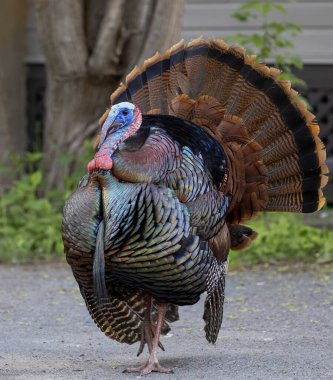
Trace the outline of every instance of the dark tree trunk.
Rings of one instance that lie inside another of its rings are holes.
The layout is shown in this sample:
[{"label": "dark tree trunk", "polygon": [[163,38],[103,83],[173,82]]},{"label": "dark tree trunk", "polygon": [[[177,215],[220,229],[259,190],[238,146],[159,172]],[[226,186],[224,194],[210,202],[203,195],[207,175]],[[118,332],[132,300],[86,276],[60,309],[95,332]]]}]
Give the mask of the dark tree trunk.
[{"label": "dark tree trunk", "polygon": [[25,120],[25,96],[24,43],[25,7],[25,3],[19,0],[5,0],[0,2],[0,14],[5,15],[0,23],[0,128],[0,165],[8,167],[9,171],[6,173],[0,172],[0,183],[1,189],[8,188],[13,178],[11,168],[11,154],[20,154],[24,152],[26,147]]},{"label": "dark tree trunk", "polygon": [[[109,96],[121,79],[136,63],[140,63],[158,50],[163,51],[178,40],[180,34],[182,17],[185,0],[170,1],[166,0],[73,0],[69,1],[35,0],[40,36],[48,70],[47,107],[44,153],[45,174],[50,188],[62,188],[64,180],[72,171],[82,150],[82,142],[96,133],[98,126],[97,121],[109,103]],[[73,158],[72,164],[68,164],[69,157]]]}]

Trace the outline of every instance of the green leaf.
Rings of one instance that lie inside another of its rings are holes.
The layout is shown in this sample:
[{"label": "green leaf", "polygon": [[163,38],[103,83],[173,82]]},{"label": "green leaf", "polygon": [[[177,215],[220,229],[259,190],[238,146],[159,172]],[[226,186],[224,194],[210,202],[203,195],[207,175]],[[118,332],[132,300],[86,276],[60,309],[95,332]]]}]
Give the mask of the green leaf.
[{"label": "green leaf", "polygon": [[252,18],[256,17],[259,23],[263,34],[257,33],[248,34],[240,33],[227,39],[238,43],[246,48],[249,54],[256,54],[258,62],[263,62],[269,58],[273,58],[276,66],[284,71],[286,76],[295,85],[299,87],[305,87],[305,82],[291,73],[292,66],[300,69],[304,66],[300,59],[293,56],[290,52],[294,49],[294,45],[289,36],[294,36],[301,33],[302,29],[298,24],[290,22],[284,22],[270,21],[271,17],[268,20],[268,15],[277,13],[287,14],[287,10],[283,5],[272,0],[248,1],[237,9],[235,18],[246,23]]},{"label": "green leaf", "polygon": [[302,69],[304,65],[302,61],[299,58],[291,56],[292,57],[289,57],[290,64],[291,64],[297,68],[300,69]]},{"label": "green leaf", "polygon": [[248,7],[244,6],[243,10],[251,9],[256,11],[260,16],[265,17],[269,14],[273,12],[277,12],[279,13],[286,14],[287,13],[285,8],[283,5],[275,3],[267,0],[263,2],[258,1],[254,1],[248,4]]},{"label": "green leaf", "polygon": [[299,78],[294,74],[291,72],[281,72],[283,73],[279,74],[278,79],[283,80],[289,80],[293,86],[299,87],[302,88],[306,88],[306,82],[303,80]]},{"label": "green leaf", "polygon": [[280,34],[284,32],[285,30],[284,25],[280,23],[276,22],[270,22],[272,23],[267,23],[267,27],[270,29],[273,29],[275,34]]},{"label": "green leaf", "polygon": [[275,42],[276,47],[280,48],[289,49],[294,48],[294,45],[291,41],[287,39],[282,39],[282,38],[280,39],[276,39]]},{"label": "green leaf", "polygon": [[242,12],[238,11],[232,14],[233,18],[234,18],[241,22],[247,22],[253,15],[249,12],[244,11]]},{"label": "green leaf", "polygon": [[38,185],[40,185],[42,179],[42,175],[41,171],[36,171],[30,175],[31,184],[35,190],[36,188],[37,190]]},{"label": "green leaf", "polygon": [[283,14],[287,15],[287,11],[285,7],[281,4],[277,3],[272,3],[274,2],[270,3],[272,6],[271,10],[273,11],[273,10],[282,14]]},{"label": "green leaf", "polygon": [[253,45],[259,49],[262,49],[264,45],[265,41],[263,37],[260,35],[255,33],[251,36],[250,40]]},{"label": "green leaf", "polygon": [[251,11],[256,10],[257,4],[261,4],[260,3],[259,1],[247,1],[247,2],[241,5],[238,10],[241,11]]},{"label": "green leaf", "polygon": [[303,29],[302,28],[301,26],[295,23],[287,22],[285,22],[284,25],[283,25],[287,33],[291,34],[291,35],[295,36],[301,33]]}]

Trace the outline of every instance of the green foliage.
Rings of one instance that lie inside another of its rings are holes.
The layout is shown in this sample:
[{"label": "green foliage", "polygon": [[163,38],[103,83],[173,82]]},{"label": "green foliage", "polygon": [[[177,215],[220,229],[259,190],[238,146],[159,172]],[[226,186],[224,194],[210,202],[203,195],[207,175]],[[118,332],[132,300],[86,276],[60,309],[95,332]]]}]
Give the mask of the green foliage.
[{"label": "green foliage", "polygon": [[232,251],[230,261],[232,267],[265,263],[275,263],[279,261],[297,262],[311,262],[324,263],[333,261],[333,230],[314,228],[303,223],[302,218],[298,215],[282,213],[265,213],[261,217],[249,224],[259,235],[249,248],[238,252]]},{"label": "green foliage", "polygon": [[[77,182],[85,170],[84,166],[67,183],[67,190],[63,192],[43,194],[42,172],[40,167],[41,153],[30,153],[24,158],[16,158],[15,165],[15,170],[20,176],[8,192],[0,194],[0,262],[24,263],[43,260],[49,260],[55,257],[63,257],[63,247],[61,239],[61,230],[62,208],[66,198],[70,192],[76,188]],[[284,213],[278,214],[266,213],[250,224],[259,234],[255,242],[247,249],[239,252],[231,252],[231,267],[283,261],[324,262],[333,261],[333,230],[319,229],[304,224],[299,216]]]},{"label": "green foliage", "polygon": [[[62,208],[66,198],[76,188],[78,181],[86,170],[85,163],[66,183],[66,191],[45,193],[42,176],[41,163],[42,155],[38,153],[29,153],[24,157],[13,157],[14,172],[19,176],[8,192],[0,193],[0,262],[25,263],[43,260],[49,260],[56,257],[63,257],[63,247],[61,237],[61,230]],[[304,224],[299,216],[288,214],[272,214],[266,213],[250,224],[260,235],[248,249],[238,252],[231,252],[231,267],[283,261],[324,262],[333,261],[333,230],[318,229]],[[87,154],[83,155],[82,160],[86,163],[92,155],[89,142],[86,147]]]},{"label": "green foliage", "polygon": [[284,80],[289,80],[294,85],[298,87],[306,87],[306,83],[292,72],[293,67],[300,69],[303,67],[302,61],[290,53],[294,47],[294,45],[289,38],[296,36],[302,32],[302,28],[297,24],[285,21],[278,22],[274,21],[273,16],[279,14],[287,15],[287,10],[281,3],[277,3],[272,0],[258,0],[247,2],[239,7],[233,15],[235,19],[242,23],[247,23],[254,20],[259,26],[262,32],[250,34],[240,33],[225,39],[228,41],[238,43],[242,46],[246,47],[249,54],[253,54],[257,56],[257,61],[265,61],[269,58],[273,59],[274,66],[283,71],[278,78]]},{"label": "green foliage", "polygon": [[[71,175],[65,180],[66,196],[67,198],[77,187],[78,183],[87,170],[87,163],[91,160],[94,155],[94,151],[93,146],[90,140],[85,140],[82,147],[82,154],[81,154],[78,162],[78,166]],[[68,157],[70,163],[74,162],[75,157]]]},{"label": "green foliage", "polygon": [[[86,170],[86,164],[82,165],[71,177],[66,180],[65,186],[66,190],[62,192],[54,190],[46,193],[42,175],[42,153],[34,152],[21,157],[15,156],[11,157],[12,165],[10,169],[18,179],[14,182],[9,191],[0,193],[0,262],[23,263],[44,260],[49,260],[55,257],[63,257],[63,247],[61,235],[62,208],[67,197],[77,186],[79,180]],[[87,142],[84,146],[85,153],[80,159],[86,163],[92,155],[91,148],[91,143]],[[1,171],[8,172],[8,167],[1,167]]]},{"label": "green foliage", "polygon": [[21,172],[23,166],[31,168],[26,173],[22,173],[8,192],[1,194],[0,201],[0,262],[10,262],[15,263],[30,262],[36,260],[49,259],[55,255],[60,255],[63,251],[60,232],[61,228],[61,214],[60,210],[56,210],[50,200],[46,197],[40,197],[39,194],[42,188],[42,174],[41,170],[34,167],[38,158],[36,154],[28,154],[26,159],[17,159],[15,167],[17,172]]},{"label": "green foliage", "polygon": [[82,150],[82,154],[80,155],[79,160],[73,156],[68,154],[60,158],[64,166],[76,164],[76,168],[69,177],[66,178],[64,182],[64,191],[56,190],[49,190],[47,196],[53,205],[58,209],[62,209],[64,202],[77,187],[80,180],[87,170],[87,164],[91,159],[94,155],[93,147],[90,140],[85,140],[83,144]]}]

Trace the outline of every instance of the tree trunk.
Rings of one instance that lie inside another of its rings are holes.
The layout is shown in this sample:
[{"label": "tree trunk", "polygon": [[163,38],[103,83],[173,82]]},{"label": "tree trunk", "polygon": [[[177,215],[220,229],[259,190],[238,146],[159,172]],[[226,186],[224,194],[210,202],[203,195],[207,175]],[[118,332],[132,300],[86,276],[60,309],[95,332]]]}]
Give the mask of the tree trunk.
[{"label": "tree trunk", "polygon": [[13,177],[10,167],[11,162],[10,155],[24,153],[26,146],[25,121],[25,91],[24,48],[25,3],[19,0],[5,0],[0,2],[0,14],[5,15],[0,24],[0,126],[0,150],[1,154],[0,165],[8,167],[8,172],[4,173],[0,170],[0,182],[1,188],[9,187]]},{"label": "tree trunk", "polygon": [[93,81],[90,77],[74,78],[63,81],[58,81],[48,75],[47,101],[46,106],[47,111],[46,124],[46,129],[44,135],[44,166],[49,186],[61,189],[64,184],[64,179],[68,177],[78,165],[76,158],[81,154],[84,141],[92,136],[96,131],[98,127],[98,119],[108,105],[109,101],[110,88],[114,88],[116,83],[109,82]]},{"label": "tree trunk", "polygon": [[[82,153],[83,140],[90,138],[98,129],[97,121],[109,104],[109,96],[119,83],[122,77],[138,62],[140,63],[158,50],[163,51],[178,40],[181,28],[181,22],[185,0],[170,1],[166,0],[69,0],[54,1],[50,0],[35,0],[40,37],[47,64],[48,76],[47,99],[47,110],[44,151],[45,174],[50,188],[62,188],[66,177],[71,173],[76,164],[78,156]],[[74,160],[69,165],[70,157]]]}]

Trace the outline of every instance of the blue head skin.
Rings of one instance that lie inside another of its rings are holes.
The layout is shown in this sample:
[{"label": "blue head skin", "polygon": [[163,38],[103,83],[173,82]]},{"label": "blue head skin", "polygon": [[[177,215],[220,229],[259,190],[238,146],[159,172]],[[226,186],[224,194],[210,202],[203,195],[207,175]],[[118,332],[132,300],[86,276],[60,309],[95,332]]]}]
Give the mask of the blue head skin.
[{"label": "blue head skin", "polygon": [[[111,109],[104,123],[103,124],[101,134],[101,138],[99,143],[98,148],[99,149],[105,141],[108,135],[112,134],[121,129],[124,129],[124,127],[130,126],[134,119],[134,111],[135,107],[134,104],[127,102],[122,102],[111,107]],[[123,132],[125,133],[125,129]]]},{"label": "blue head skin", "polygon": [[102,127],[100,142],[99,142],[95,156],[88,164],[88,170],[91,174],[95,169],[111,170],[113,166],[112,156],[122,142],[132,135],[140,128],[142,120],[142,116],[138,107],[131,103],[127,102],[123,102],[112,106],[112,107]]}]

